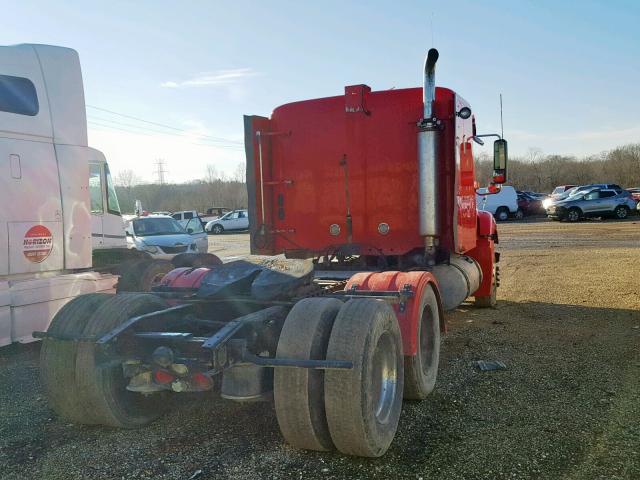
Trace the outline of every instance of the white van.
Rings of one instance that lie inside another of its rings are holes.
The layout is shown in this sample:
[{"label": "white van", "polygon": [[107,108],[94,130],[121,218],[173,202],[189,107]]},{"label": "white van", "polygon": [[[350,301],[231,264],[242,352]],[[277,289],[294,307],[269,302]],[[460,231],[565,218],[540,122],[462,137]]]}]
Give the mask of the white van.
[{"label": "white van", "polygon": [[516,189],[512,186],[507,186],[503,185],[499,193],[493,194],[487,194],[487,188],[482,188],[478,189],[479,195],[477,195],[477,206],[478,210],[484,210],[492,213],[496,219],[502,221],[506,220],[512,215],[517,217],[518,209],[518,203]]}]

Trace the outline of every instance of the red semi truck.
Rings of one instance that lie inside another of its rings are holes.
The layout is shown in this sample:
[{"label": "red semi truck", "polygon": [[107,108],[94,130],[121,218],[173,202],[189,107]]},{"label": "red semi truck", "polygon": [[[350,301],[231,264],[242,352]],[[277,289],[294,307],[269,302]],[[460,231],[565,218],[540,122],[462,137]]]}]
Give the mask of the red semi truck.
[{"label": "red semi truck", "polygon": [[[277,108],[270,117],[245,116],[247,168],[252,253],[257,255],[204,268],[178,268],[169,273],[151,294],[85,295],[73,300],[56,316],[48,332],[42,334],[42,375],[52,407],[64,418],[80,423],[133,427],[150,422],[166,409],[165,395],[215,390],[224,398],[240,401],[273,400],[283,438],[294,447],[372,457],[384,454],[395,436],[403,399],[422,400],[435,388],[441,335],[446,329],[444,314],[472,295],[479,306],[494,306],[498,281],[497,227],[491,215],[477,210],[472,144],[489,135],[476,135],[475,119],[467,102],[450,89],[435,87],[436,50],[431,49],[425,63],[424,87],[374,92],[366,85],[347,86],[344,95],[289,104]],[[494,176],[489,191],[496,191],[506,179],[507,142],[499,136],[494,145]]]}]

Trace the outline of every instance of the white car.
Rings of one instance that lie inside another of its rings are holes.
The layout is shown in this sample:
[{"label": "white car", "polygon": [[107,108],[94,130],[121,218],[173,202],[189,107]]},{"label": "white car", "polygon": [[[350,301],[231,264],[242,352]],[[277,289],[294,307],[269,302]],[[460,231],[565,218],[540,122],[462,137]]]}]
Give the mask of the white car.
[{"label": "white car", "polygon": [[[200,222],[193,223],[201,228],[199,232],[189,227],[185,229],[179,223],[169,216],[157,215],[134,218],[125,228],[128,246],[145,252],[153,258],[169,260],[181,253],[206,253],[208,249],[208,240]],[[197,237],[204,237],[205,243]]]},{"label": "white car", "polygon": [[497,220],[504,221],[511,216],[519,217],[518,201],[516,191],[513,186],[507,186],[503,185],[498,193],[494,194],[487,194],[487,188],[478,189],[477,202],[477,206],[478,210],[483,210],[492,213]]},{"label": "white car", "polygon": [[225,231],[249,230],[249,225],[248,210],[236,210],[226,214],[218,219],[210,221],[206,224],[205,229],[208,233],[219,234],[223,233]]}]

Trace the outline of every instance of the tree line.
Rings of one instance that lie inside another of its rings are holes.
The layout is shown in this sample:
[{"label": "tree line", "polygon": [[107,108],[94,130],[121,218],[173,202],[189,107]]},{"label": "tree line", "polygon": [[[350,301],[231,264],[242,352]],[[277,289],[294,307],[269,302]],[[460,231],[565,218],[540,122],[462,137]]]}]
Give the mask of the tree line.
[{"label": "tree line", "polygon": [[[615,183],[625,187],[640,187],[640,143],[626,145],[596,155],[579,158],[573,156],[545,155],[539,150],[533,149],[524,157],[514,157],[509,160],[508,173],[508,183],[519,190],[542,192],[549,192],[559,185],[571,184],[580,185],[594,183]],[[144,183],[130,170],[121,171],[115,178],[117,193],[123,213],[133,213],[136,199],[141,200],[144,209],[152,211],[174,211],[195,209],[203,213],[210,207],[244,208],[248,207],[247,192],[244,176],[244,164],[239,165],[231,178],[219,173],[212,165],[207,168],[205,178],[182,184],[162,184]],[[492,160],[486,153],[476,157],[476,178],[481,185],[486,184],[491,175]]]},{"label": "tree line", "polygon": [[[531,149],[526,157],[513,157],[509,159],[508,170],[508,184],[512,185],[518,190],[534,191],[543,193],[552,191],[556,186],[569,184],[580,185],[595,183],[615,183],[625,188],[640,187],[640,143],[625,145],[599,154],[580,158],[573,156],[551,155],[544,155],[540,150]],[[476,156],[476,178],[481,184],[485,184],[490,177],[492,168],[492,160],[487,154]]]},{"label": "tree line", "polygon": [[220,174],[213,166],[208,166],[205,178],[192,181],[188,183],[173,184],[144,183],[130,170],[125,170],[118,173],[114,179],[116,190],[122,213],[134,214],[136,200],[141,200],[143,210],[161,212],[159,211],[173,212],[183,210],[196,210],[201,213],[205,213],[208,208],[217,207],[224,207],[232,209],[247,208],[248,204],[246,184],[244,180],[244,165],[239,165],[231,179],[224,174]]}]

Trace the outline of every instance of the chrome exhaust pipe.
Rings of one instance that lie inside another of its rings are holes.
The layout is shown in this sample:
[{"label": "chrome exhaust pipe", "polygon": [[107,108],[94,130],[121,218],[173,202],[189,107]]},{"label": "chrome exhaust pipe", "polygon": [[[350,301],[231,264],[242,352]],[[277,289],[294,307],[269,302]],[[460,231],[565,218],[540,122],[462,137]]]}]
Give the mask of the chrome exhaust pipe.
[{"label": "chrome exhaust pipe", "polygon": [[437,153],[437,143],[438,123],[434,116],[433,110],[435,99],[435,66],[439,56],[438,51],[433,48],[428,51],[424,66],[423,111],[423,118],[418,124],[419,129],[418,138],[418,168],[419,190],[419,234],[425,237],[425,254],[432,258],[438,241],[439,231],[438,227],[439,223],[437,202],[438,194],[437,186],[438,178]]}]

